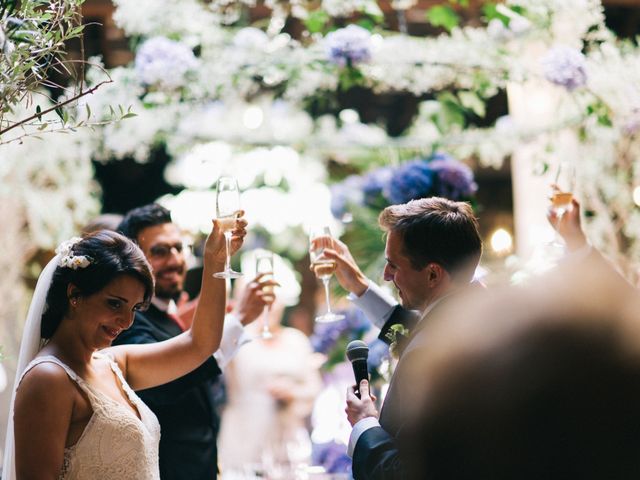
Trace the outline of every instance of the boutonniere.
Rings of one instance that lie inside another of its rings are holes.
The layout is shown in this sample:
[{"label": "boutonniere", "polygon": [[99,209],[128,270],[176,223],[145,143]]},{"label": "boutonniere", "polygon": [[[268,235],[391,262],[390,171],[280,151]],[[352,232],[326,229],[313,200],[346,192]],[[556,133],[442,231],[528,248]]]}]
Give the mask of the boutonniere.
[{"label": "boutonniere", "polygon": [[396,324],[391,326],[389,330],[385,335],[386,338],[390,340],[389,351],[392,356],[397,359],[400,355],[405,346],[407,340],[409,336],[409,329],[401,324]]}]

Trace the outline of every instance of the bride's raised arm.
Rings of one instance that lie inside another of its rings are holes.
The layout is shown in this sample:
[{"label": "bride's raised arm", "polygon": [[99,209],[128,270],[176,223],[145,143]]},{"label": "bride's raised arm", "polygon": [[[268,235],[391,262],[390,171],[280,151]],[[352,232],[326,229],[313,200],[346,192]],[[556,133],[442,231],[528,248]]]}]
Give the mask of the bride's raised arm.
[{"label": "bride's raised arm", "polygon": [[[113,347],[108,350],[116,359],[120,365],[130,386],[135,390],[141,390],[163,384],[180,377],[197,368],[219,348],[226,308],[226,283],[224,279],[214,278],[213,273],[223,270],[225,263],[225,238],[218,221],[214,219],[212,232],[208,236],[205,246],[203,274],[199,300],[191,328],[180,335],[162,342],[140,345],[124,345]],[[231,253],[235,253],[241,246],[245,236],[247,223],[241,216],[237,222],[231,238]]]}]

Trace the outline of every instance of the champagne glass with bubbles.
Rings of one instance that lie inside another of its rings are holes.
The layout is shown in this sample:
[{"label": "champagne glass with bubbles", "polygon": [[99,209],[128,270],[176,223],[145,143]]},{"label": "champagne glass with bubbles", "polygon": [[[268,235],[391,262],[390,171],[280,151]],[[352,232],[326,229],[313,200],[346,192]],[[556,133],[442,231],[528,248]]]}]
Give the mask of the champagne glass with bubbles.
[{"label": "champagne glass with bubbles", "polygon": [[324,254],[324,248],[331,248],[331,232],[327,225],[317,229],[310,230],[310,239],[311,245],[310,254],[311,266],[317,278],[322,281],[324,288],[326,304],[327,310],[325,314],[316,317],[315,321],[324,323],[336,321],[343,319],[344,315],[332,312],[331,307],[329,284],[331,278],[336,269],[336,261],[328,258]]},{"label": "champagne glass with bubbles", "polygon": [[568,161],[561,161],[558,165],[554,177],[554,181],[552,185],[551,204],[551,208],[556,215],[556,231],[551,245],[558,247],[565,247],[558,231],[564,214],[571,208],[575,183],[575,172],[573,164]]},{"label": "champagne glass with bubbles", "polygon": [[[256,274],[262,274],[261,283],[270,281],[274,279],[274,261],[272,252],[264,250],[261,250],[256,253]],[[263,319],[262,338],[268,339],[273,337],[273,335],[269,328],[269,306],[265,306],[264,311],[262,315]],[[274,296],[274,285],[263,284],[262,289],[263,295],[268,296]]]},{"label": "champagne glass with bubbles", "polygon": [[240,194],[237,182],[235,178],[228,176],[221,176],[218,180],[217,184],[216,199],[216,216],[220,227],[224,232],[226,248],[225,269],[221,272],[214,273],[213,277],[226,279],[239,278],[242,274],[231,269],[230,260],[232,231],[235,229],[240,208]]}]

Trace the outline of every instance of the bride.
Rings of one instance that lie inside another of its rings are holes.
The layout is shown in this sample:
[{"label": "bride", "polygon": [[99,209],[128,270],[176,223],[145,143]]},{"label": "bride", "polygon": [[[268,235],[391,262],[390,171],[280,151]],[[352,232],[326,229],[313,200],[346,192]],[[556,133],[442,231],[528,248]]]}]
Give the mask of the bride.
[{"label": "bride", "polygon": [[[111,342],[121,331],[130,327],[135,311],[147,306],[153,294],[153,278],[144,254],[134,243],[116,232],[102,231],[85,238],[65,242],[41,274],[30,308],[21,346],[7,434],[2,479],[90,479],[94,480],[137,479],[159,479],[158,460],[159,425],[155,416],[134,392],[168,382],[193,370],[219,347],[225,310],[226,291],[225,282],[213,278],[212,274],[223,269],[225,256],[224,236],[215,221],[205,247],[201,295],[191,329],[172,339],[156,344],[111,346]],[[233,233],[232,251],[237,251],[245,235],[246,220],[240,219]]]}]

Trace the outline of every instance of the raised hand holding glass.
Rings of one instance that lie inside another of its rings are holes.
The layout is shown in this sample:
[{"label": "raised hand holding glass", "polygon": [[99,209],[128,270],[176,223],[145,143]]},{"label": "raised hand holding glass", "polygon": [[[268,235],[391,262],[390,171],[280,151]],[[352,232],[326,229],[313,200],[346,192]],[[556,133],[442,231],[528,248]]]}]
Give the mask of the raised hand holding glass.
[{"label": "raised hand holding glass", "polygon": [[216,199],[216,215],[218,222],[224,233],[226,244],[226,256],[225,267],[223,271],[214,274],[214,278],[237,278],[242,276],[242,274],[231,269],[230,261],[232,233],[236,226],[238,214],[240,210],[240,194],[236,179],[228,176],[221,176],[218,180],[217,184]]},{"label": "raised hand holding glass", "polygon": [[312,229],[310,233],[310,255],[311,267],[317,277],[323,282],[327,311],[325,314],[316,317],[315,321],[327,323],[344,319],[344,315],[333,313],[331,307],[329,287],[329,283],[332,276],[336,269],[336,261],[328,258],[324,254],[324,249],[331,246],[331,233],[328,225],[318,229]]}]

